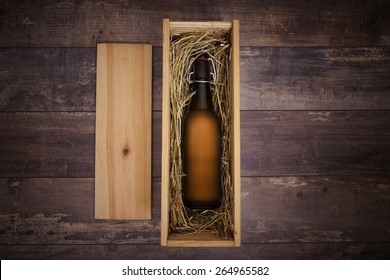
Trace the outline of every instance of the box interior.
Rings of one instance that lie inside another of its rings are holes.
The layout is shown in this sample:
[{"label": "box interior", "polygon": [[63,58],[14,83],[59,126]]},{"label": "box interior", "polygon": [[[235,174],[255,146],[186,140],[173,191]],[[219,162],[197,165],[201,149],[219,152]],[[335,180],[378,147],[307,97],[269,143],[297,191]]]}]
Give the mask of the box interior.
[{"label": "box interior", "polygon": [[[164,22],[163,75],[163,140],[162,195],[161,245],[166,246],[196,246],[227,247],[240,245],[240,191],[239,148],[239,69],[234,69],[239,67],[239,63],[233,60],[239,59],[239,55],[238,28],[238,21],[230,22],[170,22],[167,18]],[[211,27],[224,32],[231,30],[231,54],[230,69],[232,76],[230,81],[231,85],[229,94],[231,99],[232,107],[232,120],[231,129],[236,133],[231,133],[232,164],[232,178],[234,186],[234,205],[233,209],[234,215],[234,229],[233,240],[226,240],[211,232],[191,233],[192,234],[185,233],[169,232],[169,150],[169,146],[164,145],[164,139],[169,139],[169,121],[168,124],[170,110],[169,97],[169,82],[169,46],[171,34],[180,34],[185,32],[209,30]],[[235,32],[233,26],[238,30]],[[237,158],[238,163],[234,162]]]}]

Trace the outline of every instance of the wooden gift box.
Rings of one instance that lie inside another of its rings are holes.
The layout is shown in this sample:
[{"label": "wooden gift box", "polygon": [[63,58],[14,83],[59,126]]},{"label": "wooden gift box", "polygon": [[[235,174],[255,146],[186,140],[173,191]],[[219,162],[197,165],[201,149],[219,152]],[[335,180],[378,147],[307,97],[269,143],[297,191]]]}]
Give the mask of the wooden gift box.
[{"label": "wooden gift box", "polygon": [[[164,18],[163,25],[163,59],[162,120],[162,161],[161,190],[161,246],[183,246],[206,247],[225,247],[240,246],[240,74],[239,63],[240,55],[239,32],[239,21],[235,20],[232,22],[174,22]],[[231,38],[230,77],[230,82],[231,118],[231,137],[230,141],[231,149],[231,174],[233,183],[234,201],[233,209],[234,227],[234,233],[233,240],[225,240],[211,233],[187,234],[181,233],[169,232],[169,215],[170,161],[170,83],[170,70],[169,65],[170,53],[169,49],[171,34],[173,33],[177,34],[196,31],[208,30],[214,28],[221,30],[231,31]]]}]

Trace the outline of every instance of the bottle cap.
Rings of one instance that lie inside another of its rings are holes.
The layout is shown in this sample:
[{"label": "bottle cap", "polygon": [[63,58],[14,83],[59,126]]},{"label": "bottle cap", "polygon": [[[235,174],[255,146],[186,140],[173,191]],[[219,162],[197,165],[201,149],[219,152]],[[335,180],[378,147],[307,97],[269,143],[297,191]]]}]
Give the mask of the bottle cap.
[{"label": "bottle cap", "polygon": [[[214,62],[210,57],[208,53],[203,53],[197,57],[194,61],[192,65],[192,70],[190,71],[188,79],[190,84],[195,82],[206,83],[210,83],[215,84],[216,77],[215,74],[215,67]],[[210,71],[210,61],[213,68],[213,72]]]}]

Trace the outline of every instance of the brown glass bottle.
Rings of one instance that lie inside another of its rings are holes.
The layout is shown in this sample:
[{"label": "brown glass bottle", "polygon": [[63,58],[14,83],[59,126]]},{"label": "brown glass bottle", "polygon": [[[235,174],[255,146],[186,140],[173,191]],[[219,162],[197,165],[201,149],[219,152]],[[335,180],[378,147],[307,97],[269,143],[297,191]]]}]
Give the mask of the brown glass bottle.
[{"label": "brown glass bottle", "polygon": [[221,166],[221,130],[219,121],[213,109],[212,98],[210,92],[210,62],[207,54],[203,54],[196,59],[193,66],[194,68],[192,86],[192,90],[195,92],[192,98],[186,115],[183,124],[183,141],[182,145],[183,161],[183,170],[185,174],[182,181],[182,186],[183,202],[186,207],[199,210],[214,209],[220,206],[222,193],[220,172]]}]

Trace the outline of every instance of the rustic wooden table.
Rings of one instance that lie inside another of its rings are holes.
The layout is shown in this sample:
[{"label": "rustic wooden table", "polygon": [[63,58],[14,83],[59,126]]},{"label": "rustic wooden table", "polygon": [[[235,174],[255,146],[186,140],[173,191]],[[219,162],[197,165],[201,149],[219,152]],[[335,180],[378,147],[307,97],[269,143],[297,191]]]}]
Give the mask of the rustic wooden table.
[{"label": "rustic wooden table", "polygon": [[[157,259],[173,258],[280,259],[390,259],[390,5],[385,1],[376,0],[370,1],[237,1],[223,0],[180,3],[176,1],[58,1],[41,1],[39,6],[27,1],[1,1],[0,7],[0,259],[130,259],[134,258]],[[241,195],[242,245],[238,248],[166,248],[160,246],[161,105],[162,18],[184,21],[223,21],[240,20],[241,48]],[[107,221],[94,219],[94,178],[96,42],[153,43],[153,84],[152,219],[148,221]]]}]

